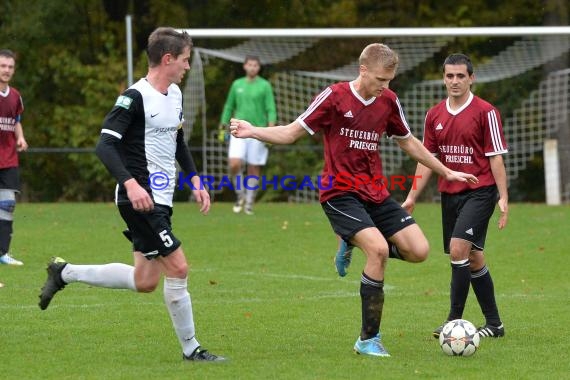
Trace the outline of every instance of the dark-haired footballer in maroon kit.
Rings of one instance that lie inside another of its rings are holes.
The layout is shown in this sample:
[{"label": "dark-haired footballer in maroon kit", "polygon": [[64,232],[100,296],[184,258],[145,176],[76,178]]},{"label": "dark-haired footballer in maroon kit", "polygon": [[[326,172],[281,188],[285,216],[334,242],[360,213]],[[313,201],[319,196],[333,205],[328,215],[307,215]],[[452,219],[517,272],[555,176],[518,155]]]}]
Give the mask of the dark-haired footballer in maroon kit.
[{"label": "dark-haired footballer in maroon kit", "polygon": [[449,99],[444,100],[429,110],[426,115],[424,134],[424,144],[429,151],[437,155],[442,163],[452,170],[468,172],[478,177],[479,183],[473,184],[447,181],[443,178],[438,178],[438,191],[451,195],[478,188],[495,185],[495,179],[491,170],[490,157],[507,153],[507,147],[503,133],[499,111],[489,103],[469,92],[465,103],[456,110],[451,109]]},{"label": "dark-haired footballer in maroon kit", "polygon": [[24,137],[21,119],[24,108],[20,93],[9,84],[15,72],[16,56],[11,50],[1,48],[0,53],[0,264],[13,265],[23,265],[22,261],[15,259],[10,253],[10,247],[13,229],[13,215],[16,204],[16,194],[20,189],[18,152],[24,151],[29,147]]},{"label": "dark-haired footballer in maroon kit", "polygon": [[[501,214],[498,225],[500,230],[507,224],[508,206],[508,197],[506,172],[502,156],[507,150],[499,112],[494,106],[470,92],[470,88],[474,79],[472,62],[464,54],[452,54],[444,61],[444,81],[449,97],[428,110],[425,121],[424,144],[446,167],[475,175],[480,181],[476,184],[452,182],[440,177],[438,181],[438,188],[441,194],[444,251],[450,255],[451,269],[450,310],[446,321],[462,318],[470,284],[473,288],[487,323],[478,329],[480,337],[502,337],[505,333],[495,300],[493,281],[486,265],[483,252],[488,225],[498,199]],[[416,189],[411,190],[403,206],[411,213],[417,198],[431,176],[431,170],[418,163]],[[443,324],[433,331],[434,337],[438,338],[443,328]]]},{"label": "dark-haired footballer in maroon kit", "polygon": [[[321,132],[323,136],[325,161],[323,171],[320,198],[322,206],[336,234],[347,242],[360,248],[366,254],[366,262],[361,278],[360,292],[362,307],[362,328],[353,349],[358,353],[380,357],[390,356],[382,344],[380,332],[380,325],[384,299],[383,285],[386,262],[390,252],[407,261],[420,262],[427,258],[429,245],[423,233],[408,213],[391,198],[381,182],[382,164],[378,149],[378,141],[384,133],[394,138],[402,149],[415,159],[425,164],[449,180],[468,181],[476,182],[476,177],[448,169],[430,154],[420,141],[411,135],[397,97],[387,86],[397,73],[398,55],[384,44],[371,44],[364,49],[359,59],[359,76],[352,82],[332,85],[319,94],[300,117],[288,125],[265,128],[254,127],[245,120],[231,119],[230,130],[233,136],[243,138],[251,137],[274,144],[290,144],[307,133]],[[342,181],[338,177],[343,172]]]}]

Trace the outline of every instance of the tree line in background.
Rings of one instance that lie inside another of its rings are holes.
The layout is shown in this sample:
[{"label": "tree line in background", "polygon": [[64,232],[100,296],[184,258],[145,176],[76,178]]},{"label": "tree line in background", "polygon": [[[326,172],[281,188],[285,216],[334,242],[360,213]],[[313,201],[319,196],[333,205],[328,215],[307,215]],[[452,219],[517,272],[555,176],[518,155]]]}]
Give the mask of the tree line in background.
[{"label": "tree line in background", "polygon": [[[97,141],[104,116],[110,109],[119,93],[127,87],[125,16],[130,13],[133,17],[135,80],[146,73],[146,59],[144,52],[148,35],[157,26],[204,28],[281,27],[377,27],[474,26],[567,25],[570,8],[564,0],[527,1],[519,0],[508,2],[469,0],[459,3],[448,0],[412,1],[342,0],[244,0],[237,2],[229,0],[92,0],[4,0],[0,5],[0,47],[12,49],[18,56],[16,73],[12,85],[20,90],[24,99],[25,109],[23,124],[29,147],[60,148],[93,148]],[[87,201],[112,199],[114,182],[93,153],[21,153],[22,179],[24,186],[23,198],[32,201]],[[242,74],[240,66],[217,60],[207,74],[208,102],[208,127],[217,128],[221,108],[231,81]],[[335,56],[311,55],[301,64],[305,70],[319,70],[325,65],[347,63],[356,57],[349,46],[335,46]],[[524,174],[517,188],[519,200],[543,201],[544,191],[535,180],[524,181]],[[298,160],[298,170],[312,171],[321,162],[309,155],[306,162]],[[470,47],[469,54],[482,59],[493,54],[482,45],[479,49]],[[542,167],[539,156],[531,165],[526,175],[536,177],[534,172]],[[190,144],[196,147],[201,145],[200,128],[195,128]],[[237,42],[223,39],[207,41],[213,48]],[[279,170],[279,160],[270,160],[269,172]],[[406,78],[397,78],[397,85],[405,88]],[[508,97],[507,88],[495,94]],[[195,46],[206,42],[195,40]],[[264,75],[272,74],[270,66]]]}]

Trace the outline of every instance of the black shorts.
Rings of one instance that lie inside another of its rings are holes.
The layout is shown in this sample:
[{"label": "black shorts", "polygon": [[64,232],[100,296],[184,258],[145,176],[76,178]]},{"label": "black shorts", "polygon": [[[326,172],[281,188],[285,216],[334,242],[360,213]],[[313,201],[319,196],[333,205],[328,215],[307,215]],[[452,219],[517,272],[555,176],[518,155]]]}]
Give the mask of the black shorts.
[{"label": "black shorts", "polygon": [[415,220],[393,199],[389,197],[381,203],[366,202],[354,195],[349,194],[341,196],[335,197],[321,204],[325,213],[326,214],[335,233],[348,242],[358,231],[371,227],[376,227],[382,233],[385,238],[389,238],[402,229],[410,225],[415,224]]},{"label": "black shorts", "polygon": [[172,233],[171,223],[172,208],[167,206],[155,204],[154,209],[150,212],[139,212],[133,209],[131,204],[118,205],[121,216],[126,223],[130,232],[133,244],[133,250],[140,252],[149,260],[159,256],[167,256],[181,246],[181,242]]},{"label": "black shorts", "polygon": [[451,238],[457,238],[471,242],[475,250],[483,250],[484,248],[489,221],[494,211],[498,195],[497,187],[493,185],[457,194],[450,194],[442,193],[441,200],[444,251],[449,255],[449,247]]},{"label": "black shorts", "polygon": [[17,191],[19,192],[20,188],[19,169],[18,167],[13,167],[9,168],[4,168],[0,169],[0,189],[5,189]]}]

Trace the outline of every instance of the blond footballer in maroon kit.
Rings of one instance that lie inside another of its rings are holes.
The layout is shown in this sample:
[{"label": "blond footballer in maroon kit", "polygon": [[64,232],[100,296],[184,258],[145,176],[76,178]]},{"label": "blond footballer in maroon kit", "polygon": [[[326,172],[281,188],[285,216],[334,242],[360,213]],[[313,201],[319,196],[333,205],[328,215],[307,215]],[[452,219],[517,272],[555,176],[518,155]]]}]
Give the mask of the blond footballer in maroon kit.
[{"label": "blond footballer in maroon kit", "polygon": [[352,191],[365,201],[380,203],[390,196],[386,186],[378,180],[376,184],[372,183],[356,184],[356,178],[380,177],[382,173],[382,163],[378,148],[380,136],[385,133],[396,139],[405,139],[411,135],[401,106],[395,93],[388,88],[383,89],[381,97],[366,100],[355,90],[353,82],[344,82],[330,86],[317,96],[311,105],[297,120],[310,135],[319,132],[323,134],[325,147],[322,177],[322,186],[320,186],[320,201],[325,202],[334,197],[345,194],[345,182],[329,184],[329,179],[335,180],[340,173],[349,173],[355,179]]},{"label": "blond footballer in maroon kit", "polygon": [[[507,176],[502,156],[507,150],[499,111],[491,104],[473,94],[470,89],[474,79],[473,66],[469,58],[462,54],[451,54],[444,62],[443,69],[448,98],[428,110],[425,121],[424,144],[446,167],[475,175],[479,180],[477,184],[452,182],[440,176],[438,180],[438,188],[442,196],[442,218],[444,251],[450,255],[451,267],[450,310],[446,321],[462,318],[470,286],[472,286],[486,320],[486,324],[478,329],[480,337],[502,337],[505,333],[495,299],[493,280],[485,262],[484,247],[489,220],[494,211],[497,201],[501,212],[498,223],[499,230],[507,225],[508,207]],[[409,212],[413,211],[416,199],[425,187],[433,171],[419,163],[415,174],[418,178],[416,189],[412,189],[403,205]],[[438,338],[443,324],[433,331],[434,337]]]},{"label": "blond footballer in maroon kit", "polygon": [[24,151],[29,147],[25,139],[21,122],[21,118],[24,108],[20,93],[9,84],[15,72],[15,54],[7,49],[0,49],[0,56],[0,264],[15,265],[23,265],[23,262],[16,259],[9,253],[13,229],[13,215],[16,204],[16,193],[20,190],[18,152]]},{"label": "blond footballer in maroon kit", "polygon": [[[317,96],[305,112],[295,121],[287,125],[265,128],[254,127],[245,120],[231,119],[230,131],[233,136],[241,138],[254,138],[274,144],[290,144],[307,133],[322,132],[325,144],[323,178],[335,177],[341,171],[352,173],[355,177],[361,174],[369,178],[382,175],[382,163],[377,149],[379,140],[384,133],[394,138],[400,147],[415,159],[423,163],[451,181],[477,181],[475,176],[450,170],[440,163],[409,131],[403,111],[395,94],[388,89],[389,82],[395,77],[398,64],[398,55],[384,44],[371,44],[364,49],[359,58],[359,76],[353,81],[330,86]],[[366,263],[361,277],[360,292],[362,308],[362,327],[354,347],[356,353],[381,357],[390,356],[381,342],[380,325],[384,299],[384,272],[390,251],[409,262],[422,262],[428,257],[429,245],[423,233],[410,215],[384,191],[366,185],[340,191],[339,186],[332,186],[329,190],[324,183],[320,196],[322,206],[336,234],[346,241],[360,248],[366,256]]]}]

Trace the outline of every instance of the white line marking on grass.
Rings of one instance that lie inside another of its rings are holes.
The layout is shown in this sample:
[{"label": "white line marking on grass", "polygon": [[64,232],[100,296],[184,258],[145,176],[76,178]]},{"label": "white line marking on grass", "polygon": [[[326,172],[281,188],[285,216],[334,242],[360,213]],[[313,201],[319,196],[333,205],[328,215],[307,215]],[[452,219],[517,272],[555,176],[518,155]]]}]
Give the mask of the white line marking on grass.
[{"label": "white line marking on grass", "polygon": [[[71,303],[55,305],[50,305],[49,310],[61,308],[71,308],[84,309],[106,307],[106,308],[115,307],[118,305],[122,306],[129,305],[164,305],[164,302],[124,302],[120,303],[115,301],[111,301],[108,303],[80,304],[71,304]],[[36,309],[43,314],[47,314],[49,312],[40,310],[37,305],[0,305],[0,310],[5,310],[9,309],[14,310],[18,309],[19,310]]]},{"label": "white line marking on grass", "polygon": [[[330,277],[321,277],[305,275],[286,274],[282,274],[262,272],[242,272],[220,271],[215,271],[218,273],[229,273],[236,274],[239,276],[267,277],[276,278],[280,278],[290,280],[296,280],[319,281],[328,282],[341,280],[351,284],[360,284],[360,281],[356,280],[346,280],[339,277],[335,275]],[[384,284],[384,290],[391,290],[395,289],[395,286]],[[212,272],[212,270],[199,270],[195,272]]]},{"label": "white line marking on grass", "polygon": [[212,305],[223,304],[249,304],[256,303],[279,302],[290,304],[293,300],[297,303],[304,302],[327,299],[340,299],[353,298],[358,296],[358,292],[353,292],[343,291],[345,292],[326,293],[313,295],[301,294],[290,294],[286,296],[279,297],[275,297],[275,295],[268,295],[264,298],[257,297],[249,298],[234,298],[221,300],[213,298],[197,300],[195,303],[193,299],[193,304],[208,304]]},{"label": "white line marking on grass", "polygon": [[[306,275],[286,274],[282,274],[262,272],[238,272],[237,275],[249,276],[260,277],[260,276],[265,277],[279,278],[288,279],[300,280],[317,281],[337,281],[341,279],[338,277],[319,277]],[[349,282],[357,283],[357,281],[346,281]]]}]

